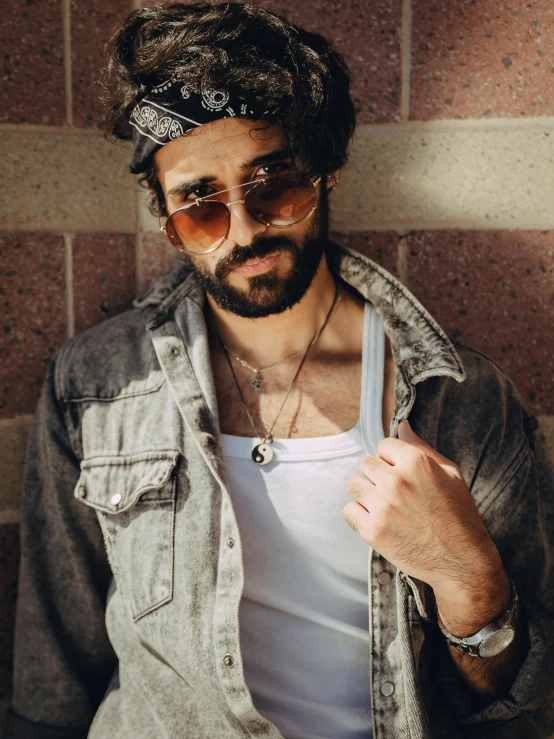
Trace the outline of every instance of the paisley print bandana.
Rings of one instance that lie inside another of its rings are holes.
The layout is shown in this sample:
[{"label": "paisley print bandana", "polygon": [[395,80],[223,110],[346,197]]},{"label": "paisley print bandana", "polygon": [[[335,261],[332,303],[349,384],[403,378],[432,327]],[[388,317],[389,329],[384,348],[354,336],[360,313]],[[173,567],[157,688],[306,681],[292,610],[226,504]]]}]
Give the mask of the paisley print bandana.
[{"label": "paisley print bandana", "polygon": [[203,90],[197,93],[187,85],[175,80],[170,80],[151,90],[136,104],[131,113],[130,124],[133,128],[134,151],[129,167],[131,173],[138,174],[149,169],[153,155],[163,146],[194,128],[217,119],[232,117],[242,117],[260,119],[269,112],[262,111],[255,101],[236,96],[231,96],[227,90]]}]

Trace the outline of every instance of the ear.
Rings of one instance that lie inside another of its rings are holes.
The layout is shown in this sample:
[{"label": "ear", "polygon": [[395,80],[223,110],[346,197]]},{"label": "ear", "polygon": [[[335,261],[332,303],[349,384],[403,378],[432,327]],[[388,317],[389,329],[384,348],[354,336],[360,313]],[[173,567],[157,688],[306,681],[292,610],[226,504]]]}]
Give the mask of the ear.
[{"label": "ear", "polygon": [[339,181],[340,170],[336,170],[336,171],[327,175],[327,180],[326,185],[329,190],[331,190],[335,188]]}]

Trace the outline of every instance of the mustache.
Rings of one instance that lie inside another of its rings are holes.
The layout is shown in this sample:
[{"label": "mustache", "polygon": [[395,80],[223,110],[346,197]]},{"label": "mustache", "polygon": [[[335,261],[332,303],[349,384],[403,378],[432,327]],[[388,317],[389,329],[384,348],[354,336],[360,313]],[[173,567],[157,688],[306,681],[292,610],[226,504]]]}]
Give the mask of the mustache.
[{"label": "mustache", "polygon": [[290,251],[295,256],[299,251],[297,244],[293,241],[285,237],[267,238],[261,237],[256,240],[249,246],[241,246],[237,247],[229,254],[219,261],[214,271],[214,275],[216,279],[221,280],[225,278],[231,271],[252,259],[260,259],[272,254],[278,250]]}]

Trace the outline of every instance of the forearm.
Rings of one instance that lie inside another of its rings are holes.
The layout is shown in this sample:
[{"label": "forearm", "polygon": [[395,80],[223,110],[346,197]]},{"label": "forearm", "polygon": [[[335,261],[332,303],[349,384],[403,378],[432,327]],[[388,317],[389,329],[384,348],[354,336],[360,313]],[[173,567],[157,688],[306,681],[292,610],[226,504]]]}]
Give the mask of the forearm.
[{"label": "forearm", "polygon": [[[529,648],[527,633],[523,626],[521,615],[518,615],[514,624],[516,636],[511,644],[497,656],[485,658],[475,657],[460,651],[447,642],[447,646],[450,656],[465,684],[478,696],[487,702],[501,697],[507,693],[515,678],[524,660]],[[456,637],[469,636],[476,633],[486,625],[500,616],[506,608],[510,599],[510,588],[507,575],[503,572],[499,577],[495,577],[488,585],[468,596],[460,594],[455,601],[451,595],[448,599],[439,592],[435,592],[439,621]]]}]

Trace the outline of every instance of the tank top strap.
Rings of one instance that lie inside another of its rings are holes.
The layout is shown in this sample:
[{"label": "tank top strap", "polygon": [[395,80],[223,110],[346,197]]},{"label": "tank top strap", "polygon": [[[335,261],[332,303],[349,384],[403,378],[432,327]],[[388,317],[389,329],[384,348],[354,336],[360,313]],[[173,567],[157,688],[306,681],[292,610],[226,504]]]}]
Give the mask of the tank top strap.
[{"label": "tank top strap", "polygon": [[367,454],[375,455],[378,445],[384,437],[382,421],[382,413],[384,378],[384,363],[385,335],[382,319],[370,301],[365,303],[362,369],[360,415],[363,444]]}]

